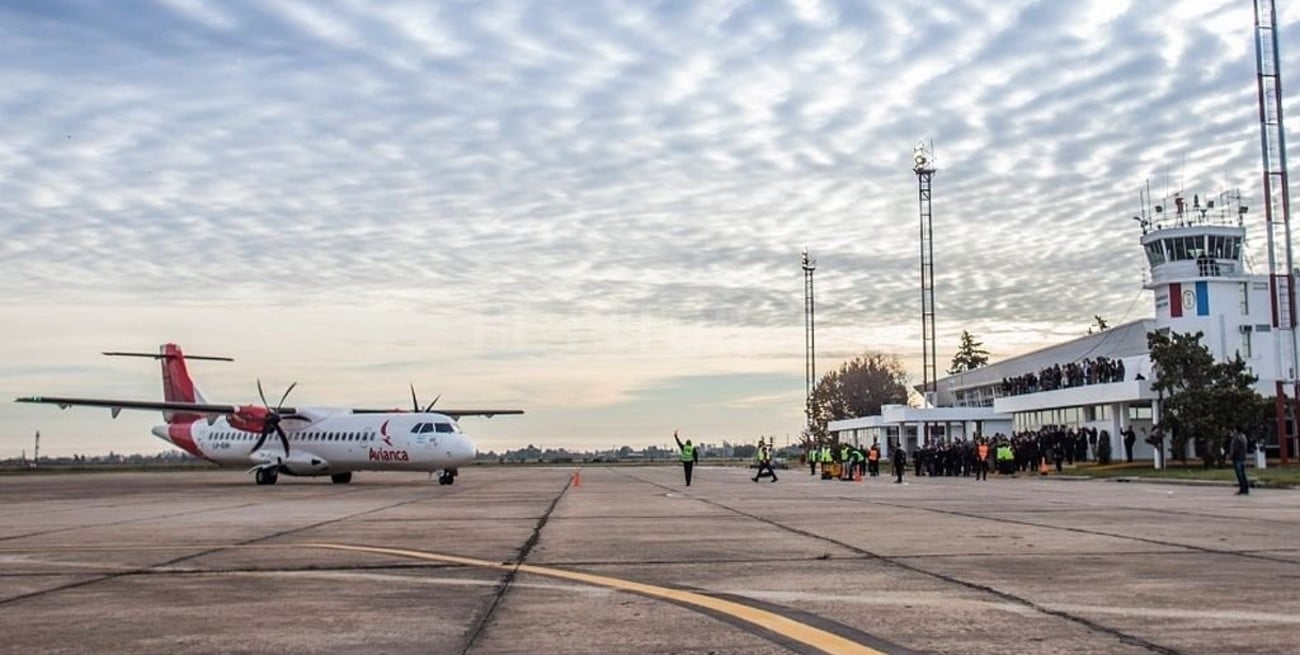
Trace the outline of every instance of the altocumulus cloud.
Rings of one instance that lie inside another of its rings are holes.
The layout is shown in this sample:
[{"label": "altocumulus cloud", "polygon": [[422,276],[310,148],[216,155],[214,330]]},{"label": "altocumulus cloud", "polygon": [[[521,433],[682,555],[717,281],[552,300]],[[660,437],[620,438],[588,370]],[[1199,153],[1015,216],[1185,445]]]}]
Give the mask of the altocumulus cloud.
[{"label": "altocumulus cloud", "polygon": [[[1115,321],[1149,315],[1132,215],[1148,179],[1158,191],[1186,186],[1258,197],[1252,11],[1235,0],[1132,2],[925,0],[894,2],[14,3],[0,8],[0,291],[7,314],[33,305],[139,305],[166,301],[251,312],[399,309],[432,322],[461,320],[530,326],[495,352],[480,333],[474,354],[487,360],[546,363],[510,386],[522,401],[547,384],[546,371],[593,350],[618,368],[619,330],[599,326],[636,324],[697,342],[672,367],[672,345],[647,337],[637,349],[665,346],[667,364],[625,367],[614,402],[632,391],[698,375],[728,375],[729,360],[707,361],[708,340],[737,328],[752,348],[750,397],[770,397],[773,372],[787,372],[793,403],[736,428],[750,435],[775,422],[798,429],[803,287],[798,252],[807,245],[819,259],[819,321],[828,351],[849,352],[867,344],[914,356],[916,335],[916,184],[909,157],[917,138],[934,139],[940,170],[935,179],[935,224],[941,354],[964,328],[983,334],[998,355],[1080,331],[1096,313]],[[1295,7],[1282,7],[1283,79],[1293,79],[1300,51]],[[376,361],[439,361],[438,349],[376,351]],[[393,329],[388,341],[419,344],[424,335]]]}]

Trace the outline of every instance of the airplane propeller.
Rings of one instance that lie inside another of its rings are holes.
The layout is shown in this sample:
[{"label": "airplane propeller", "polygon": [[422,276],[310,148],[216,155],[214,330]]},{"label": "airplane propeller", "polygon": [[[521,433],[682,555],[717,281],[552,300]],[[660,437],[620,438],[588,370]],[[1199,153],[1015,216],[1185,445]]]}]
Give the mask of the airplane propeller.
[{"label": "airplane propeller", "polygon": [[268,436],[273,432],[278,435],[282,443],[286,458],[290,449],[288,437],[280,426],[281,416],[280,411],[289,394],[296,386],[296,382],[292,383],[285,391],[273,411],[268,403],[259,378],[257,382],[258,392],[266,411],[261,433],[250,452],[255,452],[263,446]]},{"label": "airplane propeller", "polygon": [[423,412],[426,413],[431,411],[431,410],[441,397],[439,393],[422,411],[413,384],[411,384],[410,387],[413,406],[413,411],[417,413]]}]

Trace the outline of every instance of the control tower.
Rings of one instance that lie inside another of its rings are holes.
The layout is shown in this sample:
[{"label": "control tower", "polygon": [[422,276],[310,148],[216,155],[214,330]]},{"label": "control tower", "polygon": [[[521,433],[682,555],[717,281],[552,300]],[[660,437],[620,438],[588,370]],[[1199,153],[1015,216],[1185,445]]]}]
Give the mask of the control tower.
[{"label": "control tower", "polygon": [[1136,216],[1143,229],[1141,240],[1150,269],[1146,287],[1154,292],[1156,328],[1179,333],[1203,332],[1202,342],[1220,362],[1239,354],[1259,379],[1255,387],[1262,395],[1271,396],[1278,376],[1276,332],[1273,328],[1268,275],[1251,274],[1245,267],[1245,212],[1238,193],[1226,193],[1210,199],[1178,193]]}]

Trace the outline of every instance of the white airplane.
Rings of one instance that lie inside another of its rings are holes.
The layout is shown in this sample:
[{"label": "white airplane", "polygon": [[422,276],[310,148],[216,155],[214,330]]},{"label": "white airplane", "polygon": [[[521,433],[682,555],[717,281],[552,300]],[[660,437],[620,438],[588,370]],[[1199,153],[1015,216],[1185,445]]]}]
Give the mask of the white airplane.
[{"label": "white airplane", "polygon": [[[234,361],[226,357],[185,355],[176,344],[163,344],[159,353],[105,352],[111,356],[147,357],[161,360],[164,402],[39,396],[16,398],[16,402],[55,404],[64,409],[70,406],[108,407],[115,419],[122,409],[161,410],[166,424],[152,427],[152,434],[195,456],[223,465],[249,465],[258,485],[275,484],[279,474],[299,476],[330,476],[333,483],[349,483],[355,470],[438,472],[441,485],[452,485],[460,467],[474,461],[477,448],[456,424],[460,417],[524,413],[517,409],[431,410],[437,399],[421,410],[412,386],[413,412],[390,409],[283,407],[283,403],[296,384],[290,386],[273,409],[266,401],[259,380],[258,389],[263,405],[209,404],[190,378],[185,360]],[[267,440],[274,433],[279,440]]]}]

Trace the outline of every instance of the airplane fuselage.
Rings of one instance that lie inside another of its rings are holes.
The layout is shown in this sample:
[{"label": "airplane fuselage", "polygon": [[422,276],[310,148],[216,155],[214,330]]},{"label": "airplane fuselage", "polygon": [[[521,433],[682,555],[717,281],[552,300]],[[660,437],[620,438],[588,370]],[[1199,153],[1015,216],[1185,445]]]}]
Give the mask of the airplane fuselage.
[{"label": "airplane fuselage", "polygon": [[476,454],[475,446],[451,417],[434,412],[353,413],[349,410],[301,408],[298,415],[281,423],[290,443],[287,457],[280,441],[272,436],[254,453],[260,434],[233,427],[224,415],[209,423],[203,420],[154,426],[154,435],[194,455],[222,465],[262,467],[274,466],[281,473],[306,476],[333,475],[365,470],[394,471],[429,471],[452,470],[472,462]]}]

